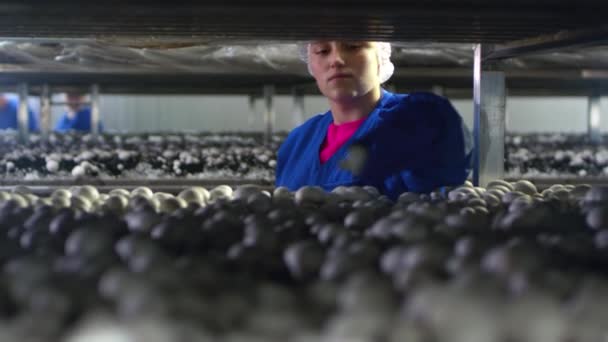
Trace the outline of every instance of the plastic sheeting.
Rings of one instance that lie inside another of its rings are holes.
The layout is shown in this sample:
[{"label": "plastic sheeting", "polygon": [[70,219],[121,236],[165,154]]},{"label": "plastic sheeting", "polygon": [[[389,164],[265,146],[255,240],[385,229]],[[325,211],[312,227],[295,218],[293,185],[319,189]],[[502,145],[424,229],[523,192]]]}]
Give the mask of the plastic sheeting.
[{"label": "plastic sheeting", "polygon": [[[69,39],[53,41],[0,41],[0,71],[80,72],[161,73],[265,74],[270,73],[290,74],[304,76],[308,75],[306,68],[298,57],[298,47],[296,43],[256,42],[240,42],[236,41],[196,43],[192,42],[153,44],[130,44],[123,42],[107,42]],[[394,43],[392,60],[396,67],[441,67],[470,68],[473,61],[472,44],[422,43]],[[608,48],[595,48],[578,51],[565,51],[505,60],[499,63],[505,70],[514,69],[608,69]]]},{"label": "plastic sheeting", "polygon": [[[394,44],[393,55],[394,62],[397,66],[442,67],[473,67],[473,46],[469,44],[450,44],[434,43],[424,44],[416,43],[406,44],[399,43]],[[506,59],[498,62],[503,70],[520,70],[533,69],[537,70],[556,69],[608,69],[608,47],[597,47],[585,49],[570,50]]]},{"label": "plastic sheeting", "polygon": [[275,72],[299,75],[307,75],[306,68],[297,57],[297,44],[234,44],[226,45],[214,43],[172,48],[157,48],[120,46],[97,42],[43,42],[39,43],[10,41],[0,42],[0,56],[1,70],[14,71],[103,72],[129,72],[162,73],[166,72],[209,73],[260,73]]}]

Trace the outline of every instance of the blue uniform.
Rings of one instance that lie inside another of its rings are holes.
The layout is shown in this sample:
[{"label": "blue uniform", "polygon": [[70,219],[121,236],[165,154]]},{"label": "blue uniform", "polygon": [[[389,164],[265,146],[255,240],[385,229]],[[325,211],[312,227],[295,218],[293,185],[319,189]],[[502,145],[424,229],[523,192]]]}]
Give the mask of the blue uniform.
[{"label": "blue uniform", "polygon": [[[55,126],[55,130],[59,132],[66,132],[71,130],[84,131],[86,132],[91,131],[91,111],[88,107],[80,110],[75,114],[73,118],[69,118],[68,113],[64,113]],[[100,133],[103,129],[103,126],[100,121],[99,125],[99,129]]]},{"label": "blue uniform", "polygon": [[[376,107],[354,134],[326,163],[320,164],[319,152],[333,118],[330,112],[313,117],[290,133],[280,148],[278,154],[276,176],[276,186],[284,186],[293,191],[305,185],[317,185],[329,191],[338,186],[361,185],[373,185],[390,198],[395,199],[403,192],[429,192],[442,186],[459,185],[465,181],[470,171],[472,159],[472,137],[461,117],[447,99],[428,93],[394,94],[382,89],[382,96]],[[369,153],[364,168],[356,175],[347,170],[340,168],[340,163],[348,154],[348,149],[353,143],[362,144]]]},{"label": "blue uniform", "polygon": [[[0,108],[0,129],[18,129],[17,115],[19,104],[18,99],[12,98],[6,98],[6,105]],[[38,124],[37,119],[32,110],[28,108],[28,126],[30,131],[38,131]]]}]

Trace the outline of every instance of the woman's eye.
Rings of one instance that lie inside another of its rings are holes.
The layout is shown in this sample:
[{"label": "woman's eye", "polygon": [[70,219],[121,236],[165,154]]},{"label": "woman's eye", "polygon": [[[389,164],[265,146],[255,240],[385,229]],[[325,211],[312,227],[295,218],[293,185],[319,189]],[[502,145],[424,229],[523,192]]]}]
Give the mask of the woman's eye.
[{"label": "woman's eye", "polygon": [[328,53],[330,51],[326,49],[318,49],[320,50],[315,50],[314,53],[318,55],[323,55]]}]

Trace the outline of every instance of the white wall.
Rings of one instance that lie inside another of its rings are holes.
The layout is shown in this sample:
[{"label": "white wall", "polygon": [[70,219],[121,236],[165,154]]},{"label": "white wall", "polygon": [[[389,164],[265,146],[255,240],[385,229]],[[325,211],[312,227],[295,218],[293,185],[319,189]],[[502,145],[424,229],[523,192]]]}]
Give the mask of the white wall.
[{"label": "white wall", "polygon": [[[261,131],[265,128],[263,118],[265,108],[262,100],[256,100],[252,111],[249,106],[248,97],[242,96],[217,95],[213,96],[199,96],[182,95],[178,96],[102,96],[100,105],[104,124],[107,130],[140,132],[151,131]],[[292,113],[293,107],[293,99],[289,96],[278,96],[274,99],[275,117],[275,126],[277,130],[289,130],[295,125]],[[305,111],[304,120],[317,113],[327,110],[327,101],[321,96],[305,98]]]},{"label": "white wall", "polygon": [[[506,105],[507,116],[506,121],[507,130],[513,132],[575,132],[582,133],[587,131],[587,113],[588,101],[586,97],[508,97]],[[473,105],[472,100],[454,100],[452,102],[467,124],[471,129],[473,126]],[[601,98],[601,130],[608,133],[608,98]]]},{"label": "white wall", "polygon": [[[585,97],[508,97],[506,105],[507,115],[506,122],[507,130],[513,132],[575,132],[582,133],[587,131],[587,119],[588,99]],[[469,127],[473,128],[473,107],[472,100],[453,100],[453,104],[465,120]],[[608,133],[608,98],[601,98],[601,130]]]},{"label": "white wall", "polygon": [[[136,96],[102,95],[100,104],[103,123],[107,131],[128,131],[135,132],[158,131],[262,131],[264,127],[263,118],[264,104],[261,99],[255,102],[253,116],[249,108],[248,98],[244,96],[205,96],[183,95],[176,96],[140,95]],[[516,132],[585,132],[587,128],[586,117],[587,99],[583,97],[508,97],[507,102],[507,129]],[[276,116],[275,126],[277,130],[288,130],[294,127],[293,105],[291,96],[277,96],[274,103]],[[305,100],[305,120],[315,114],[325,112],[328,108],[326,99],[321,96],[307,96]],[[472,100],[453,100],[453,104],[469,126],[473,128],[473,109]],[[602,114],[602,131],[608,131],[608,97],[601,100]],[[53,107],[53,118],[55,122],[63,110],[63,107]]]},{"label": "white wall", "polygon": [[[586,98],[582,97],[556,97],[554,98],[514,98],[507,103],[508,119],[507,126],[510,131],[519,132],[539,131],[544,132],[585,132],[587,129],[587,110],[588,102]],[[608,120],[608,106],[604,106],[604,121]],[[605,129],[608,125],[604,125]]]}]

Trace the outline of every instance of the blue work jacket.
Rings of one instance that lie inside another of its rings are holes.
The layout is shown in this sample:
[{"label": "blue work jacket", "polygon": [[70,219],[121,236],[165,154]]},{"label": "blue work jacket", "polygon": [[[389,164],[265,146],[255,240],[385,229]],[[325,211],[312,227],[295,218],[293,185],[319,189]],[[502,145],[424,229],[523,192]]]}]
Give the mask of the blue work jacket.
[{"label": "blue work jacket", "polygon": [[[316,185],[330,191],[337,186],[366,185],[376,186],[383,194],[394,200],[403,192],[429,192],[440,187],[459,185],[465,181],[471,169],[472,155],[472,137],[462,118],[447,99],[430,93],[394,94],[383,89],[381,98],[375,108],[349,140],[325,163],[321,164],[319,157],[319,152],[333,118],[330,111],[313,117],[300,126],[292,130],[278,151],[276,174],[276,186],[284,186],[294,191],[303,186]],[[366,147],[369,154],[363,170],[356,174],[340,167],[341,161],[348,157],[349,146],[356,143]]]},{"label": "blue work jacket", "polygon": [[[87,132],[91,131],[91,109],[87,107],[82,109],[81,109],[75,114],[73,118],[69,118],[68,113],[64,113],[60,118],[55,127],[55,131],[60,132],[67,132],[71,130]],[[103,131],[103,126],[100,121],[99,126],[99,132]]]},{"label": "blue work jacket", "polygon": [[[6,105],[0,108],[0,129],[18,129],[17,115],[18,109],[18,99],[10,98],[6,101]],[[32,110],[28,108],[28,126],[30,131],[38,131],[38,121]]]}]

